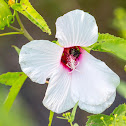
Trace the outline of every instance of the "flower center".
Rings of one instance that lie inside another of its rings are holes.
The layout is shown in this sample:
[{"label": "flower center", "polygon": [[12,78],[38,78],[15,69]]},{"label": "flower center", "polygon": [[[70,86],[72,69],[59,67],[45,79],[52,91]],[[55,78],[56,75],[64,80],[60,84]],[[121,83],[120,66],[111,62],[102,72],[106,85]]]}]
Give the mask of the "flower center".
[{"label": "flower center", "polygon": [[75,47],[65,48],[64,49],[61,59],[61,64],[67,69],[68,69],[69,72],[72,72],[74,70],[79,71],[75,68],[79,65],[79,62],[81,54],[81,48],[78,46],[73,46]]}]

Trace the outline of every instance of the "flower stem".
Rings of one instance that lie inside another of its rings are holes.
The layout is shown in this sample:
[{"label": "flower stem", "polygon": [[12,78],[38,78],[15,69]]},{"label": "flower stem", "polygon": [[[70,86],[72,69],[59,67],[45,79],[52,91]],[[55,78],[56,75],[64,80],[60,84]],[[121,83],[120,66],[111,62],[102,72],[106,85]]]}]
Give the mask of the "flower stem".
[{"label": "flower stem", "polygon": [[16,17],[19,24],[21,28],[22,31],[23,29],[23,35],[30,41],[34,40],[33,39],[27,31],[21,21],[19,16],[17,12],[14,13],[16,13]]},{"label": "flower stem", "polygon": [[15,27],[10,25],[9,28],[10,28],[16,31],[21,32],[22,31],[23,33],[23,31]]},{"label": "flower stem", "polygon": [[52,125],[53,115],[54,117],[54,112],[53,112],[50,110],[49,122],[48,126],[51,126]]},{"label": "flower stem", "polygon": [[12,35],[17,34],[23,34],[23,32],[7,32],[9,33],[4,33],[0,34],[0,36]]},{"label": "flower stem", "polygon": [[107,126],[106,122],[103,120],[104,125]]},{"label": "flower stem", "polygon": [[72,122],[70,122],[70,125],[73,126]]}]

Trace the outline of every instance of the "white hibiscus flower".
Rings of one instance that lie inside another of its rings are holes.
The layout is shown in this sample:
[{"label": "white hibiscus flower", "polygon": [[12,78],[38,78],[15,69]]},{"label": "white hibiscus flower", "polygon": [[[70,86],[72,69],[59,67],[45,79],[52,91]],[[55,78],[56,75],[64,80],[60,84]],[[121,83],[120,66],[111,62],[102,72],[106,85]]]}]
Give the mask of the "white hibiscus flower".
[{"label": "white hibiscus flower", "polygon": [[116,88],[120,82],[119,76],[111,70],[105,63],[97,59],[80,47],[85,47],[89,46],[93,44],[97,41],[98,37],[98,28],[94,17],[87,13],[80,10],[74,10],[58,18],[56,22],[56,37],[61,46],[60,46],[47,40],[35,40],[23,46],[20,53],[19,58],[19,62],[21,66],[22,71],[27,74],[28,77],[34,82],[41,84],[45,83],[46,78],[50,78],[48,87],[44,98],[43,103],[48,109],[54,111],[52,112],[60,113],[64,112],[72,108],[78,101],[78,106],[82,109],[90,113],[94,113],[95,114],[103,112],[107,108],[112,104],[115,98],[116,94]]}]

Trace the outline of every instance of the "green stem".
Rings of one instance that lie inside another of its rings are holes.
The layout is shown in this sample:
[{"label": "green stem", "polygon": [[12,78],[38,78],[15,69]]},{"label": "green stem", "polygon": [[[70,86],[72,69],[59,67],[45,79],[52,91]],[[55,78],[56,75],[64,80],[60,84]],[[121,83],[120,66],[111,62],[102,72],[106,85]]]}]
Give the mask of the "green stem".
[{"label": "green stem", "polygon": [[116,122],[117,114],[115,114],[114,117],[115,117],[114,122],[114,126],[116,126]]},{"label": "green stem", "polygon": [[55,113],[50,110],[49,121],[49,122],[48,126],[51,126],[54,114]]},{"label": "green stem", "polygon": [[17,34],[23,34],[23,32],[7,32],[9,33],[4,33],[0,34],[0,36],[12,35]]},{"label": "green stem", "polygon": [[103,120],[104,125],[107,126],[106,122]]},{"label": "green stem", "polygon": [[15,27],[10,25],[9,28],[10,28],[16,31],[20,32],[23,31]]},{"label": "green stem", "polygon": [[70,122],[70,125],[73,126],[72,122]]},{"label": "green stem", "polygon": [[30,41],[34,40],[33,39],[27,31],[21,21],[19,16],[17,12],[14,13],[16,13],[16,17],[19,24],[21,28],[21,31],[22,29],[24,33],[22,34]]},{"label": "green stem", "polygon": [[69,120],[63,117],[58,117],[57,115],[57,118],[67,120]]}]

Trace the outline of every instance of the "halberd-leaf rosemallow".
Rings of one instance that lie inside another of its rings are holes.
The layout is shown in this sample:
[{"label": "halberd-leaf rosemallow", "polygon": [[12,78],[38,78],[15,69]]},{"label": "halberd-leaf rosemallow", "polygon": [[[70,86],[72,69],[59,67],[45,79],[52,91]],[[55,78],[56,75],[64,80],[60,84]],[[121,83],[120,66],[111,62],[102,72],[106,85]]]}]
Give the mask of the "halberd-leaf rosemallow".
[{"label": "halberd-leaf rosemallow", "polygon": [[72,108],[78,102],[79,107],[84,110],[88,112],[97,114],[102,112],[112,104],[115,98],[116,94],[116,88],[120,82],[118,75],[111,70],[105,63],[97,59],[80,47],[85,47],[89,46],[93,44],[97,41],[98,37],[98,28],[94,17],[87,13],[80,10],[74,10],[58,18],[56,22],[56,38],[58,38],[58,41],[61,46],[58,45],[47,40],[35,40],[23,46],[20,53],[19,58],[19,62],[21,66],[22,71],[27,74],[30,79],[34,82],[41,84],[45,83],[46,78],[50,78],[48,87],[44,98],[43,103],[48,109],[54,111],[52,112],[60,113],[64,112]]}]

